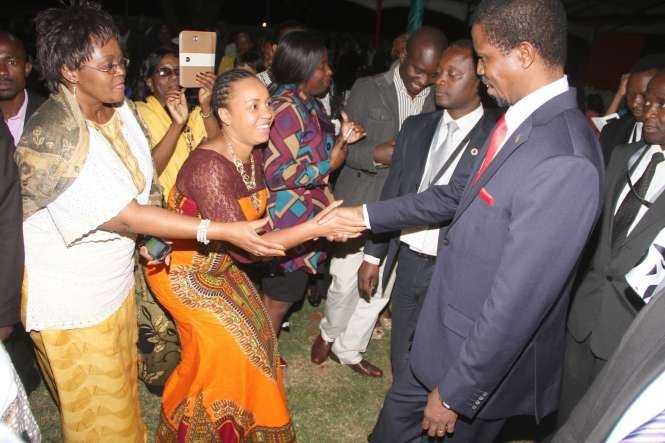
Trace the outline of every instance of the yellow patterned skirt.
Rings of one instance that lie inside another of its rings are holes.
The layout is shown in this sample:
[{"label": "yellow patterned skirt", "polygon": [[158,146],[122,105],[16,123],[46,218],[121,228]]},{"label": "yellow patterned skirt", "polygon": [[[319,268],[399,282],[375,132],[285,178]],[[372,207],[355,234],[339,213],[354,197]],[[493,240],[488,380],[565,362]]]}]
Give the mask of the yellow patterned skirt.
[{"label": "yellow patterned skirt", "polygon": [[137,341],[136,308],[132,290],[122,306],[108,318],[98,325],[77,329],[32,331],[30,335],[35,345],[38,362],[48,386],[60,410],[63,434],[65,442],[146,442],[146,429],[142,419],[138,396]]}]

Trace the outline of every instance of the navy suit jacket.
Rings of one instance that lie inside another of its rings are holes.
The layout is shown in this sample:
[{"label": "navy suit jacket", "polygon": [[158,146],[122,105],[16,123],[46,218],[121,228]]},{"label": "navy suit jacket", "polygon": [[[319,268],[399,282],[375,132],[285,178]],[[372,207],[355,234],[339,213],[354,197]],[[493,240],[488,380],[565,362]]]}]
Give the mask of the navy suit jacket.
[{"label": "navy suit jacket", "polygon": [[435,270],[419,318],[410,357],[411,370],[429,391],[438,386],[442,399],[463,416],[490,419],[525,414],[541,417],[555,410],[558,402],[564,346],[565,318],[569,302],[570,285],[579,256],[600,211],[604,169],[600,145],[582,113],[577,109],[576,92],[572,89],[549,100],[527,118],[506,142],[478,182],[467,182],[479,167],[487,147],[487,142],[471,166],[458,167],[449,185],[432,187],[429,191],[366,205],[372,231],[382,232],[452,220],[446,233],[442,235]]},{"label": "navy suit jacket", "polygon": [[[420,184],[432,141],[440,121],[443,116],[443,111],[436,111],[408,117],[404,122],[397,138],[389,174],[381,192],[380,200],[386,200],[399,196],[417,192]],[[386,286],[395,262],[399,247],[400,231],[387,234],[373,235],[366,241],[364,253],[385,260],[385,270],[383,274],[383,286]],[[459,167],[473,162],[493,128],[499,115],[499,110],[490,108],[485,108],[481,119],[469,133],[469,141],[458,163]]]}]

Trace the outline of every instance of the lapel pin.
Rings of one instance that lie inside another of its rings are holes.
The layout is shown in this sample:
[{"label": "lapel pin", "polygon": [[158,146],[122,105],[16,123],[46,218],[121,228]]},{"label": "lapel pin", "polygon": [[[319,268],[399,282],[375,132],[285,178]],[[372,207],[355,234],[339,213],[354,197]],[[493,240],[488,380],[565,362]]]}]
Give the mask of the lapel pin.
[{"label": "lapel pin", "polygon": [[478,149],[474,147],[470,150],[470,154],[473,156],[476,156],[477,155],[479,151]]}]

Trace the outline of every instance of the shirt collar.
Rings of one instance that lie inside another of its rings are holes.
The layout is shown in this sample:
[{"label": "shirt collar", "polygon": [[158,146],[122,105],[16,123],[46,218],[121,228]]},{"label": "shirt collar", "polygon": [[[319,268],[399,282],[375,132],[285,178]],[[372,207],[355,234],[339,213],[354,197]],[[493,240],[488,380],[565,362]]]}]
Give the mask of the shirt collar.
[{"label": "shirt collar", "polygon": [[568,91],[569,87],[567,76],[564,75],[559,79],[536,90],[524,97],[507,109],[505,116],[506,123],[509,134],[514,131],[535,111],[548,101],[553,98],[563,93]]},{"label": "shirt collar", "polygon": [[422,90],[419,94],[412,98],[408,92],[404,84],[398,69],[402,65],[397,63],[393,71],[393,79],[398,94],[402,95],[410,100],[423,99],[421,98],[427,97],[430,92],[431,87],[427,87]]},{"label": "shirt collar", "polygon": [[23,90],[24,95],[24,99],[23,102],[16,115],[7,119],[7,121],[24,120],[26,115],[28,100],[28,95],[27,90]]},{"label": "shirt collar", "polygon": [[442,123],[443,125],[447,125],[448,123],[453,121],[457,124],[459,129],[466,133],[470,131],[483,116],[484,110],[482,104],[481,104],[472,111],[456,120],[449,114],[448,110],[444,110],[443,114]]}]

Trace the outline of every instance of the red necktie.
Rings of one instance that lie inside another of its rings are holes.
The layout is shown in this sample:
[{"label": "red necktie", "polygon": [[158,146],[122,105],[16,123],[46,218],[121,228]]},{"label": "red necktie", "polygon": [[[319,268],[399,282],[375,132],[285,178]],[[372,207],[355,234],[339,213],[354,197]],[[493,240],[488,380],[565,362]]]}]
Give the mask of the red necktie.
[{"label": "red necktie", "polygon": [[507,131],[507,128],[505,120],[505,113],[498,120],[491,134],[488,149],[479,169],[473,179],[471,185],[475,184],[480,178],[489,166],[495,156],[496,152],[503,142]]}]

